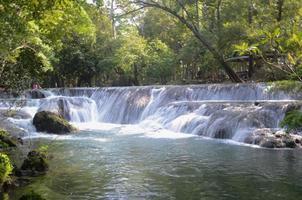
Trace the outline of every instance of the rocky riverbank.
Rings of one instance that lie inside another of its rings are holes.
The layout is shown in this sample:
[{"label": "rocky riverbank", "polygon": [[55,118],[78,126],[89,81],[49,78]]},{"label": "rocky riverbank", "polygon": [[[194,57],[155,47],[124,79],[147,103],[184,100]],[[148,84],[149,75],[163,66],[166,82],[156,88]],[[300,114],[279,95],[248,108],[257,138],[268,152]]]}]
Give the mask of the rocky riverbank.
[{"label": "rocky riverbank", "polygon": [[[15,188],[24,186],[33,181],[33,177],[44,175],[49,169],[47,147],[34,147],[30,141],[21,139],[27,134],[27,131],[15,125],[10,119],[31,119],[31,116],[22,111],[10,110],[1,110],[0,113],[0,182],[0,189],[1,193],[0,199],[7,199],[10,197],[6,194]],[[36,113],[35,125],[43,129],[43,131],[51,132],[51,130],[57,131],[51,133],[61,133],[61,134],[76,130],[76,129],[60,116],[49,112]],[[20,199],[31,199],[32,196],[38,197],[39,195],[32,191],[31,193],[25,195]],[[53,128],[47,129],[47,127],[55,127]],[[37,199],[43,199],[42,197]]]}]

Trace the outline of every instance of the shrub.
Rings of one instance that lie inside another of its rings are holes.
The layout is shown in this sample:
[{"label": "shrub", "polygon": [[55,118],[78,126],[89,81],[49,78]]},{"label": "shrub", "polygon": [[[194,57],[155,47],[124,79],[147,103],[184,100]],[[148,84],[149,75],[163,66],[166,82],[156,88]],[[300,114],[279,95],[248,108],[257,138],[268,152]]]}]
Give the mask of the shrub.
[{"label": "shrub", "polygon": [[280,125],[282,128],[286,128],[287,131],[298,131],[302,129],[302,112],[298,110],[294,110],[287,113],[286,112],[285,118],[281,121]]},{"label": "shrub", "polygon": [[284,80],[280,81],[276,81],[271,83],[270,85],[272,90],[278,90],[287,91],[292,94],[294,94],[298,92],[302,92],[302,83],[298,81],[288,80]]}]

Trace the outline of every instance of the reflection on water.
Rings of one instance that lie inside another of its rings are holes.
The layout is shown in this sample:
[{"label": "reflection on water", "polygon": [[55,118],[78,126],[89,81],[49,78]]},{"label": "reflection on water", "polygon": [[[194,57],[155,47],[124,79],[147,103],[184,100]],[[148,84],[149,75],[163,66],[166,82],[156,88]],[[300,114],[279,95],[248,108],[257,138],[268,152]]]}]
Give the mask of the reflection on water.
[{"label": "reflection on water", "polygon": [[[271,150],[234,145],[215,140],[207,140],[196,137],[181,137],[176,139],[144,137],[134,134],[118,134],[112,130],[91,132],[83,131],[81,134],[53,142],[50,150],[54,157],[51,161],[50,172],[44,177],[37,178],[34,183],[25,188],[19,189],[12,194],[13,199],[17,199],[24,190],[34,189],[50,200],[59,200],[110,199],[127,199],[131,200],[140,199],[206,199],[227,199],[231,200],[238,199],[246,200],[251,199],[271,200],[282,199],[302,199],[302,173],[301,150]],[[49,143],[49,140],[44,138],[44,142]]]}]

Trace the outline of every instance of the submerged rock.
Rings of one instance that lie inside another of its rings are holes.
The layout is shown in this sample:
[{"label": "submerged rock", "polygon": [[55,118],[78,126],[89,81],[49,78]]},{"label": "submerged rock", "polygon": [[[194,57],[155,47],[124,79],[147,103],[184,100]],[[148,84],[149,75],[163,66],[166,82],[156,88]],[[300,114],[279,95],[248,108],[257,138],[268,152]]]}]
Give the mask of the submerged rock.
[{"label": "submerged rock", "polygon": [[47,200],[44,198],[39,194],[33,191],[31,191],[31,192],[22,196],[19,200]]},{"label": "submerged rock", "polygon": [[40,152],[36,151],[32,151],[28,153],[27,157],[24,161],[21,167],[22,176],[23,175],[36,175],[43,174],[47,171],[49,167],[47,162],[46,159],[46,155]]},{"label": "submerged rock", "polygon": [[76,129],[75,127],[74,127],[66,120],[61,116],[57,114],[47,111],[41,111],[43,112],[38,112],[34,117],[33,121],[33,125],[36,127],[37,131],[42,132],[52,133],[57,134],[62,134],[69,133],[77,130]]}]

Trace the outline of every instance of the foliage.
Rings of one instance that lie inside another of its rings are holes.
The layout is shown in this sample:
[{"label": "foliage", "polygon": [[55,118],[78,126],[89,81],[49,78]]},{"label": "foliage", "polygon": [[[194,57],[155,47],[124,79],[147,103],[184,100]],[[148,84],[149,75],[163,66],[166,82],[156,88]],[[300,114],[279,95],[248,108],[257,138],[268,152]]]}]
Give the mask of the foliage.
[{"label": "foliage", "polygon": [[[281,1],[271,1],[255,0],[251,1],[233,0],[210,0],[180,1],[160,0],[156,1],[142,0],[133,1],[119,0],[93,0],[91,4],[83,0],[60,0],[56,1],[48,0],[17,0],[13,1],[1,0],[0,5],[0,87],[6,89],[22,90],[29,87],[34,82],[39,82],[45,87],[90,86],[113,85],[111,84],[126,85],[163,84],[185,80],[189,82],[219,82],[224,81],[227,74],[234,81],[240,81],[235,71],[247,71],[253,75],[251,79],[263,81],[285,79],[283,78],[302,82],[302,2],[297,0]],[[236,64],[227,62],[228,58],[237,56],[249,56],[254,58],[253,67],[247,69],[247,63],[241,62]],[[257,71],[265,73],[263,77],[257,77]]]},{"label": "foliage", "polygon": [[151,84],[154,83],[158,82],[161,84],[166,84],[170,78],[173,74],[173,68],[175,65],[175,56],[172,50],[164,43],[157,39],[148,43],[147,52],[147,60],[146,75],[146,79],[148,79]]},{"label": "foliage", "polygon": [[9,174],[10,175],[13,169],[13,167],[8,156],[6,154],[2,153],[0,153],[0,185],[2,186],[6,181],[10,180]]},{"label": "foliage", "polygon": [[55,52],[63,46],[62,40],[63,36],[69,37],[74,32],[83,35],[94,37],[95,33],[94,28],[89,17],[78,1],[63,0],[57,1],[44,0],[42,1],[24,1],[18,0],[13,2],[9,1],[2,1],[0,4],[0,22],[2,29],[0,30],[1,42],[0,47],[1,51],[0,58],[0,83],[2,87],[12,88],[16,90],[21,90],[30,86],[33,78],[37,81],[42,79],[42,75],[47,71],[52,69],[52,63],[55,58]]},{"label": "foliage", "polygon": [[302,112],[299,110],[294,110],[294,111],[287,112],[285,117],[282,122],[281,120],[280,126],[284,128],[286,128],[287,131],[298,131],[302,129]]},{"label": "foliage", "polygon": [[302,86],[301,82],[297,81],[288,80],[285,80],[281,81],[276,81],[270,84],[271,88],[271,89],[276,90],[280,90],[287,91],[293,94],[298,94],[296,93],[302,92]]}]

